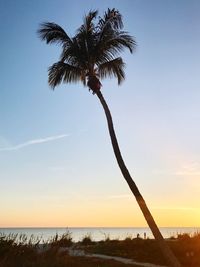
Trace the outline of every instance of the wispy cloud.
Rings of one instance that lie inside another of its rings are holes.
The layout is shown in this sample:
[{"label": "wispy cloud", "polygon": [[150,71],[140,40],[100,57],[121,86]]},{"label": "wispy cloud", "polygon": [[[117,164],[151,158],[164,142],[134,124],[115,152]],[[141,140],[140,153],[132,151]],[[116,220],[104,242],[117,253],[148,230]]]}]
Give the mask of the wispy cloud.
[{"label": "wispy cloud", "polygon": [[200,161],[190,161],[186,162],[180,163],[178,167],[174,167],[173,169],[155,169],[151,172],[155,175],[163,175],[178,176],[191,177],[200,176]]},{"label": "wispy cloud", "polygon": [[193,161],[189,162],[183,165],[180,169],[175,172],[175,175],[180,176],[200,176],[200,162],[198,161]]},{"label": "wispy cloud", "polygon": [[69,134],[63,134],[61,135],[51,136],[42,138],[29,140],[23,143],[18,144],[18,145],[6,147],[0,148],[0,151],[12,151],[22,149],[22,148],[30,146],[44,143],[53,141],[64,138],[69,136]]}]

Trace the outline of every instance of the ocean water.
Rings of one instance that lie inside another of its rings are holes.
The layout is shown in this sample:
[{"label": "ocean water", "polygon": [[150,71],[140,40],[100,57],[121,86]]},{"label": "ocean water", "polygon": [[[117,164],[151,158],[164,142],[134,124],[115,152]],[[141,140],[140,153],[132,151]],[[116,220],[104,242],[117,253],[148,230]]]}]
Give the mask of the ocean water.
[{"label": "ocean water", "polygon": [[[57,234],[60,236],[61,235],[67,232],[70,232],[72,237],[73,241],[77,242],[82,240],[84,236],[89,235],[91,236],[92,240],[96,241],[105,240],[106,238],[123,240],[127,237],[133,237],[131,238],[137,237],[138,233],[141,238],[143,238],[145,233],[147,238],[154,238],[149,228],[145,227],[124,227],[126,228],[120,227],[84,227],[80,228],[76,227],[70,227],[68,228],[0,228],[0,235],[19,234],[25,234],[28,238],[33,235],[35,238],[39,238],[43,241],[47,241]],[[200,233],[200,227],[161,227],[160,230],[164,238],[168,238],[172,236],[176,236],[179,234],[187,233],[191,235],[196,233]]]}]

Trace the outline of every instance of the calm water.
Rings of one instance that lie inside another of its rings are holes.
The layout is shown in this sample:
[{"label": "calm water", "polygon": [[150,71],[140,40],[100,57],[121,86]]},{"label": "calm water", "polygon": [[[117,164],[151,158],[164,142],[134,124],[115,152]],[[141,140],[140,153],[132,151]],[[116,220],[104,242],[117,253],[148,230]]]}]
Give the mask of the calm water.
[{"label": "calm water", "polygon": [[[90,227],[88,228],[0,228],[0,233],[3,234],[26,234],[29,238],[32,234],[36,237],[42,238],[44,241],[49,239],[57,234],[61,235],[67,232],[68,230],[71,234],[74,242],[80,241],[84,236],[89,234],[94,241],[104,240],[108,237],[111,239],[124,239],[127,237],[136,237],[139,233],[140,237],[144,237],[145,232],[147,237],[151,238],[153,237],[149,228],[136,227],[128,228],[122,228],[100,227],[96,228]],[[192,234],[196,233],[200,233],[200,227],[162,227],[160,229],[162,234],[164,238],[168,238],[172,236],[177,236],[177,234],[185,233]]]}]

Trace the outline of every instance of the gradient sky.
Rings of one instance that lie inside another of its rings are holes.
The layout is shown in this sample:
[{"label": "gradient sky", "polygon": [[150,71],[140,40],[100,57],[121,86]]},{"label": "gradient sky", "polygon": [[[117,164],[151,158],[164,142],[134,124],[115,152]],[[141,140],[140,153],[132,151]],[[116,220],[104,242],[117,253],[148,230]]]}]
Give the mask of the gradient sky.
[{"label": "gradient sky", "polygon": [[166,1],[152,0],[59,0],[55,1],[51,0],[0,0],[0,33],[1,39],[0,59],[0,197],[0,227],[33,226],[147,226],[145,221],[119,170],[113,154],[104,114],[98,99],[80,84],[59,86],[55,91],[50,90],[47,81],[47,70],[50,65],[57,61],[60,51],[59,45],[47,45],[38,38],[36,32],[41,22],[48,21],[59,23],[71,36],[81,24],[83,16],[91,9],[99,9],[100,14],[109,7],[119,9],[123,16],[125,29],[136,38],[137,48],[133,56],[126,52],[122,55],[126,63],[126,80],[119,88],[115,79],[104,81],[102,91],[111,110],[121,150],[128,167],[153,214],[159,226],[200,226],[200,104],[200,0],[170,0]]}]

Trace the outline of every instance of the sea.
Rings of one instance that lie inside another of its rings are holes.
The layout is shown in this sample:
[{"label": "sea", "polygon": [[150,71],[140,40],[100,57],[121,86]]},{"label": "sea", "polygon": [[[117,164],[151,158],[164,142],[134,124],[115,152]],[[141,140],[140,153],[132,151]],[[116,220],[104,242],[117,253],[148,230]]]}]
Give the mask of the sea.
[{"label": "sea", "polygon": [[[76,242],[81,241],[85,236],[89,236],[94,241],[106,240],[107,238],[112,239],[116,239],[123,240],[128,237],[133,238],[137,237],[146,238],[153,238],[151,231],[148,227],[55,227],[51,228],[0,228],[0,237],[6,235],[6,236],[11,235],[26,235],[28,239],[31,237],[38,238],[44,242],[52,239],[56,235],[61,236],[66,233],[70,233],[73,241]],[[176,237],[180,234],[186,233],[192,236],[192,235],[196,234],[200,234],[200,227],[159,227],[160,230],[164,238]]]}]

